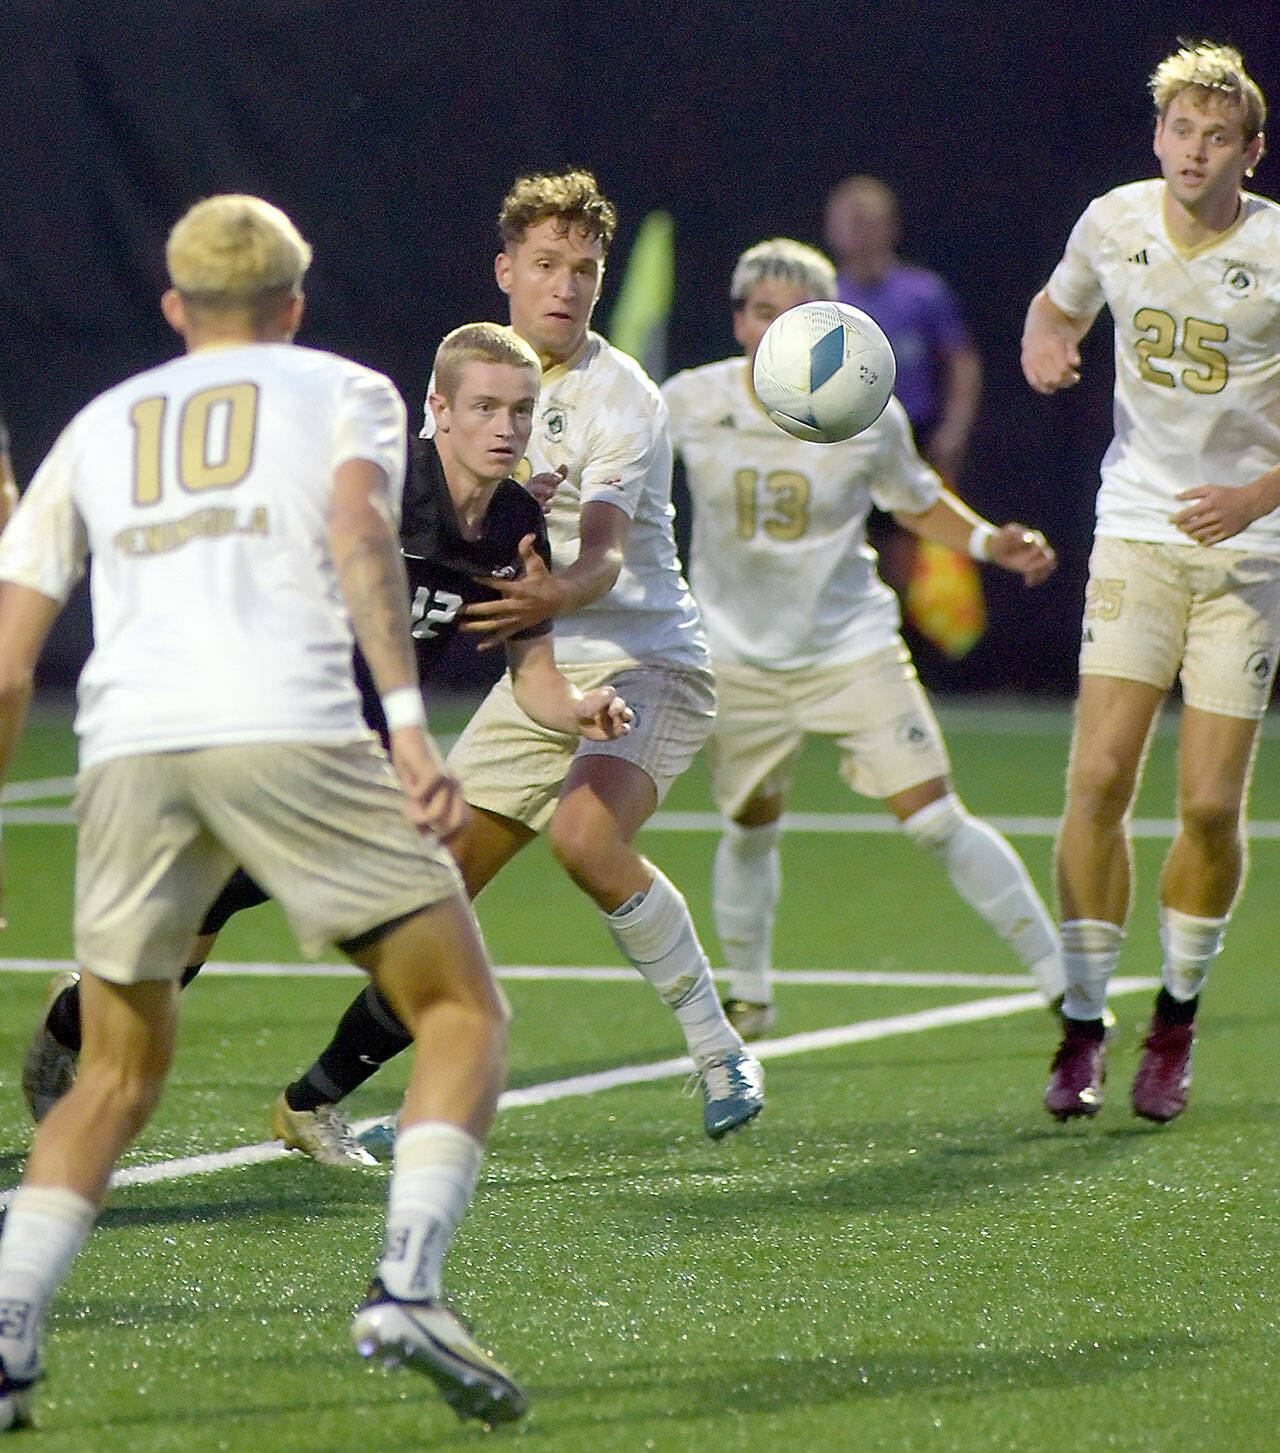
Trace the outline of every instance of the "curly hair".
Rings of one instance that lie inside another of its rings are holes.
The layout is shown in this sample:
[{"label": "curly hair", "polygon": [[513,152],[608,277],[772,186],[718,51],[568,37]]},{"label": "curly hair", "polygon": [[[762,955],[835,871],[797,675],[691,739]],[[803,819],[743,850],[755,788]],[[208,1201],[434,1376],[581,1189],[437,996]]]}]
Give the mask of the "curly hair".
[{"label": "curly hair", "polygon": [[571,171],[559,174],[536,174],[518,178],[502,203],[497,224],[504,248],[520,243],[531,226],[555,218],[566,233],[571,228],[584,230],[591,238],[598,239],[606,253],[612,240],[617,222],[615,208],[600,192],[594,175],[588,171]]}]

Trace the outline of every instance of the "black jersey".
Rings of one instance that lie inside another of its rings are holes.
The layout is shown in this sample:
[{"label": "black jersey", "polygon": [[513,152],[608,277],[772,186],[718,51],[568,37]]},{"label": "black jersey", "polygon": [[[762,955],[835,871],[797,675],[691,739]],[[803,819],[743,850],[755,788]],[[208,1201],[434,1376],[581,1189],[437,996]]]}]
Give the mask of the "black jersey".
[{"label": "black jersey", "polygon": [[[523,537],[533,534],[538,552],[550,569],[551,557],[542,508],[524,488],[509,478],[499,483],[492,497],[479,539],[467,540],[462,536],[439,456],[433,441],[414,440],[402,511],[401,545],[410,587],[412,624],[420,679],[424,679],[459,627],[465,606],[498,597],[479,577],[489,575],[512,579],[522,572],[518,546]],[[546,621],[517,634],[513,639],[526,639],[547,633],[553,627]]]}]

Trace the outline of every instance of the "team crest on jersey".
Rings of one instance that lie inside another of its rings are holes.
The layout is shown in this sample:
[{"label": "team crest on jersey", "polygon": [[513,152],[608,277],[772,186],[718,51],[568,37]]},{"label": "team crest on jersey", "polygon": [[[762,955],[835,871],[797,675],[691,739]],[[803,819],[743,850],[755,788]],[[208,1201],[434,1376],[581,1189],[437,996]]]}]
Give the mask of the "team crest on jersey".
[{"label": "team crest on jersey", "polygon": [[548,437],[553,440],[560,440],[565,430],[567,421],[565,413],[562,407],[558,405],[552,405],[542,414],[542,420]]},{"label": "team crest on jersey", "polygon": [[1234,297],[1247,297],[1254,293],[1259,286],[1257,275],[1247,264],[1229,259],[1221,282]]},{"label": "team crest on jersey", "polygon": [[1266,686],[1271,679],[1273,668],[1270,652],[1260,650],[1252,653],[1246,662],[1245,671],[1246,676],[1256,684],[1260,686]]}]

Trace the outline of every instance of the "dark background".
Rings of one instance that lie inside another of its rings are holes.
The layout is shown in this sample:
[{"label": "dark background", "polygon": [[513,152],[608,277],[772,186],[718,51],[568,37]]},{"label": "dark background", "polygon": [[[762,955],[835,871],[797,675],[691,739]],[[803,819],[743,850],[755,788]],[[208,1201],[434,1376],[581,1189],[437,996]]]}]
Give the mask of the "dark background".
[{"label": "dark background", "polygon": [[[839,3],[412,3],[402,0],[10,0],[0,15],[6,74],[0,97],[6,155],[0,190],[0,398],[11,425],[19,482],[25,481],[70,415],[103,387],[176,351],[157,310],[166,230],[192,201],[219,190],[255,191],[288,210],[316,250],[302,341],[342,352],[390,373],[417,414],[438,337],[461,321],[506,315],[492,276],[497,203],[520,171],[592,167],[622,218],[597,322],[606,323],[634,231],[649,208],[664,207],[675,217],[677,277],[667,359],[672,370],[733,352],[725,291],[737,252],[765,236],[790,235],[821,244],[821,209],[828,186],[855,170],[876,173],[899,191],[905,220],[904,255],[943,272],[958,290],[987,367],[986,392],[962,492],[997,520],[1016,516],[1042,527],[1059,549],[1063,568],[1049,585],[1030,593],[988,571],[989,633],[958,665],[919,649],[922,676],[938,689],[1069,693],[1098,462],[1109,435],[1109,328],[1098,326],[1087,347],[1085,381],[1071,393],[1044,401],[1025,387],[1017,365],[1021,318],[1088,199],[1118,183],[1154,173],[1146,76],[1181,37],[1235,42],[1265,94],[1280,105],[1280,22],[1272,4],[1058,3],[1018,6],[919,0],[880,5]],[[78,599],[52,638],[42,672],[51,685],[73,676],[88,642],[83,601]],[[1264,160],[1255,188],[1275,196],[1277,161]]]}]

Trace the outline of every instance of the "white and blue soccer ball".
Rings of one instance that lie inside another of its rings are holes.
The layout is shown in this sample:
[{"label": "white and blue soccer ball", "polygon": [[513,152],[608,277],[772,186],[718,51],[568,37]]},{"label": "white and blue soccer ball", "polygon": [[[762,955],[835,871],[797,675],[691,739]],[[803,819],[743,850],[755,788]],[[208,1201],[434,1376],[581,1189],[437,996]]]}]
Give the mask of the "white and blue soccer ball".
[{"label": "white and blue soccer ball", "polygon": [[815,300],[792,307],[772,320],[761,339],[753,362],[753,387],[769,419],[788,433],[805,441],[830,443],[854,437],[879,419],[892,393],[896,374],[896,360],[886,335],[870,317],[854,307],[830,300]]}]

